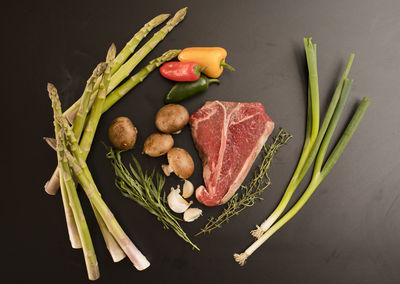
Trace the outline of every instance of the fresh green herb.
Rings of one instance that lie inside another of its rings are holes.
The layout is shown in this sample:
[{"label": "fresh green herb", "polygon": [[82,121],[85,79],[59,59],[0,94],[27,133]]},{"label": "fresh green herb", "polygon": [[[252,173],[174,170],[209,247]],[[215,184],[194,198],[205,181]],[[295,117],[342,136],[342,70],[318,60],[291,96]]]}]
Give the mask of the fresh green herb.
[{"label": "fresh green herb", "polygon": [[271,162],[279,148],[287,143],[293,136],[281,128],[273,143],[268,147],[264,146],[264,156],[262,162],[248,186],[242,186],[242,194],[237,193],[230,199],[222,213],[217,217],[211,217],[206,224],[197,235],[205,233],[209,233],[216,228],[220,228],[222,224],[229,221],[231,217],[237,215],[245,209],[254,205],[255,201],[264,199],[260,196],[271,183],[268,173],[269,171]]},{"label": "fresh green herb", "polygon": [[121,159],[121,151],[117,151],[110,147],[106,157],[110,160],[116,174],[115,184],[121,192],[123,196],[133,200],[152,214],[156,216],[158,220],[162,223],[165,229],[173,229],[177,235],[190,244],[191,244],[194,249],[200,250],[188,237],[179,224],[180,219],[172,214],[168,208],[165,193],[163,189],[165,182],[165,177],[154,170],[149,174],[143,171],[137,159],[132,154],[132,158],[135,168],[129,163],[129,170],[123,163]]},{"label": "fresh green herb", "polygon": [[[314,96],[318,96],[318,82],[316,70],[317,70],[316,45],[311,43],[311,37],[304,40],[309,74],[309,91],[308,96],[309,100],[307,124],[305,141],[301,158],[283,197],[277,208],[274,211],[258,228],[250,233],[258,239],[242,253],[238,254],[234,254],[234,258],[240,265],[244,265],[246,259],[287,222],[296,215],[298,211],[302,208],[320,184],[331,170],[344,150],[358,126],[366,111],[370,103],[370,98],[363,98],[351,120],[329,157],[323,165],[326,152],[350,91],[353,80],[347,78],[355,54],[350,55],[347,65],[335,91],[321,127],[317,132],[313,143],[309,142],[313,132],[310,123],[319,120],[319,108],[318,97],[315,101],[309,98]],[[310,182],[306,190],[294,206],[280,219],[276,222],[286,207],[294,191],[304,177],[315,159],[315,162],[313,174]],[[305,154],[304,150],[306,147],[310,149]],[[317,118],[313,114],[318,114]]]}]

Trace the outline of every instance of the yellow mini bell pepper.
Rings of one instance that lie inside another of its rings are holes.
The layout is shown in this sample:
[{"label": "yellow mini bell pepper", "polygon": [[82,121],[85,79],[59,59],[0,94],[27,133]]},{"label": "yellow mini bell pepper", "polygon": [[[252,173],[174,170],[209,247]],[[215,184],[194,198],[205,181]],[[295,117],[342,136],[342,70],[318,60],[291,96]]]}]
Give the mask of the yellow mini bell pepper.
[{"label": "yellow mini bell pepper", "polygon": [[222,74],[224,66],[230,70],[234,71],[235,69],[224,61],[227,55],[227,51],[223,48],[219,47],[190,47],[182,50],[178,56],[179,61],[184,62],[195,62],[199,64],[201,68],[206,67],[202,72],[209,77],[213,78],[217,78]]}]

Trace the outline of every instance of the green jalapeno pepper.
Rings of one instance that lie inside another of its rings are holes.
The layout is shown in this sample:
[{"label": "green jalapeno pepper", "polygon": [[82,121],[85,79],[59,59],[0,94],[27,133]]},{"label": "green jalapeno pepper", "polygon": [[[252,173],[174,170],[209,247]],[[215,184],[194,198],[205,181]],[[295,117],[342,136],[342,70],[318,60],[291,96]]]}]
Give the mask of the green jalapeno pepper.
[{"label": "green jalapeno pepper", "polygon": [[208,89],[209,84],[214,82],[219,84],[219,79],[211,79],[203,75],[197,80],[192,82],[180,82],[174,85],[166,96],[164,100],[165,104],[172,103],[177,103],[189,98],[204,91]]}]

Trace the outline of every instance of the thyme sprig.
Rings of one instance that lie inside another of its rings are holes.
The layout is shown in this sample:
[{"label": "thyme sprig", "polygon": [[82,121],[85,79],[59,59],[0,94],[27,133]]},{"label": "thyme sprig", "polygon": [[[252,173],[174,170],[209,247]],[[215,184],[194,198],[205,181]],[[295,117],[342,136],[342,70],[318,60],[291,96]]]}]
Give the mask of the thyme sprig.
[{"label": "thyme sprig", "polygon": [[168,208],[165,193],[163,189],[165,182],[165,177],[153,169],[150,174],[143,171],[137,159],[132,154],[131,156],[135,166],[135,168],[129,163],[129,170],[121,160],[121,151],[116,151],[111,146],[106,156],[110,160],[116,174],[115,184],[122,194],[124,196],[134,201],[147,210],[147,211],[156,216],[159,221],[162,222],[164,229],[172,229],[177,235],[190,244],[191,244],[194,249],[200,250],[188,237],[178,222],[180,219],[172,214]]},{"label": "thyme sprig", "polygon": [[268,173],[269,171],[271,162],[279,148],[287,143],[293,136],[281,128],[272,144],[267,147],[264,144],[264,155],[261,163],[250,182],[247,186],[241,185],[241,194],[237,193],[230,199],[222,213],[218,216],[209,218],[208,222],[195,236],[206,233],[209,233],[213,230],[221,227],[223,223],[228,222],[233,216],[237,215],[245,209],[254,205],[256,200],[263,200],[261,195],[271,183]]}]

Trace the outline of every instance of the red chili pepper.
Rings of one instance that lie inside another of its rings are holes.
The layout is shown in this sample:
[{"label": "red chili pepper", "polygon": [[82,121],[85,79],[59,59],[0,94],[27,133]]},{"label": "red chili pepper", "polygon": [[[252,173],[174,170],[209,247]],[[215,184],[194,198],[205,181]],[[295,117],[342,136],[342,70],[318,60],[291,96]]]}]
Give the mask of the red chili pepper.
[{"label": "red chili pepper", "polygon": [[176,61],[178,62],[168,62],[162,65],[159,70],[162,76],[170,80],[177,81],[181,81],[185,82],[198,80],[202,71],[206,68],[202,68],[195,62],[182,62]]}]

